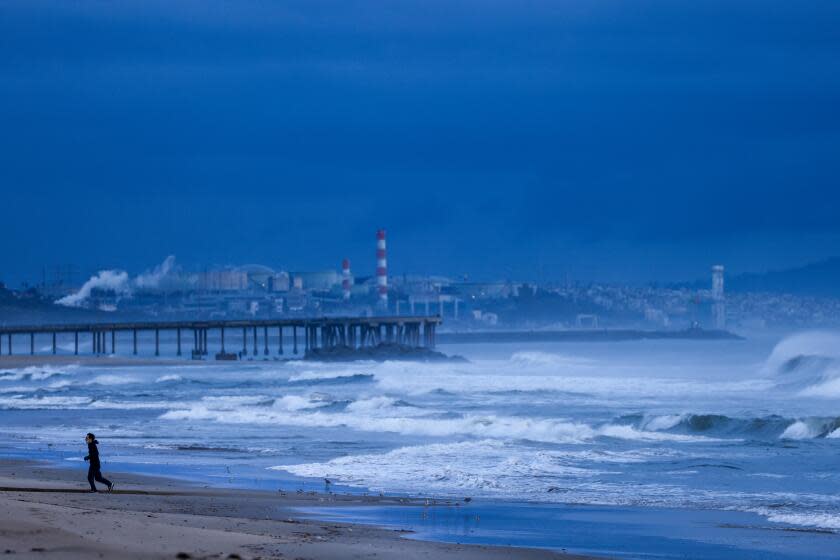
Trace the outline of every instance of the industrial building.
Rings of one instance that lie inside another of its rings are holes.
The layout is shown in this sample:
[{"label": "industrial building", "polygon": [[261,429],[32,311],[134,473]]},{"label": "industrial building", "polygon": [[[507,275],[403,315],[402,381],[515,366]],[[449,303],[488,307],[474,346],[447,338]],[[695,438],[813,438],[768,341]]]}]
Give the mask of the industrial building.
[{"label": "industrial building", "polygon": [[[155,269],[129,281],[125,272],[112,271],[112,277],[123,279],[119,286],[101,282],[87,291],[83,307],[89,309],[120,312],[135,316],[210,319],[363,316],[439,316],[446,319],[447,328],[607,328],[624,325],[642,328],[683,328],[693,325],[724,330],[729,324],[770,324],[782,310],[768,310],[760,304],[764,299],[754,296],[726,296],[723,265],[711,266],[711,284],[694,288],[561,283],[554,286],[512,281],[478,281],[434,275],[389,274],[386,231],[380,228],[369,238],[370,258],[361,265],[352,266],[348,258],[336,258],[333,267],[316,270],[279,269],[259,264],[213,267],[190,272],[174,266],[174,256]],[[49,285],[53,293],[66,297],[74,291],[63,275]],[[824,305],[810,315],[830,319],[829,306]],[[795,304],[784,307],[794,314]]]}]

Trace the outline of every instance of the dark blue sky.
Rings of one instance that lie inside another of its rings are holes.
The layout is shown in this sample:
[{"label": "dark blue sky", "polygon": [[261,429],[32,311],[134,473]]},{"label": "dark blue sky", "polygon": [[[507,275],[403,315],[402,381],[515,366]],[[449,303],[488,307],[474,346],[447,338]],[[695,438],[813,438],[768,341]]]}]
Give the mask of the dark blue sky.
[{"label": "dark blue sky", "polygon": [[141,2],[0,0],[0,279],[39,279],[42,267],[71,262],[85,272],[101,267],[148,268],[173,253],[184,266],[258,262],[293,270],[336,267],[348,255],[357,275],[374,271],[374,230],[388,228],[390,272],[467,274],[480,278],[524,277],[629,280],[696,278],[718,261],[734,272],[784,267],[840,254],[840,2],[748,1],[401,1],[146,1]]}]

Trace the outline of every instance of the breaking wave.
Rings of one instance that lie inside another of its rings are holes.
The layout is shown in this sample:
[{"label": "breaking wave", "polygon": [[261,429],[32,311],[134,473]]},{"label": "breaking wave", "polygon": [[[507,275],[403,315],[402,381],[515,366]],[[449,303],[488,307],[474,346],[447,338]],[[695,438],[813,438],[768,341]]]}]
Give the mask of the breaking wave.
[{"label": "breaking wave", "polygon": [[800,396],[832,399],[840,397],[840,334],[831,332],[815,331],[790,336],[776,346],[765,364],[765,372],[775,377],[779,386],[789,390],[796,390]]},{"label": "breaking wave", "polygon": [[741,418],[715,414],[691,414],[650,416],[640,414],[620,417],[619,422],[629,424],[643,430],[660,431],[671,433],[696,434],[708,435],[713,437],[751,439],[758,440],[832,438],[840,437],[840,416],[828,417],[788,418],[776,415],[750,418]]},{"label": "breaking wave", "polygon": [[498,440],[488,439],[478,441],[434,444],[404,447],[386,453],[343,456],[326,462],[272,466],[269,470],[280,470],[304,477],[332,478],[347,484],[361,485],[376,490],[391,488],[425,488],[427,492],[450,496],[455,490],[492,494],[504,493],[523,481],[532,481],[533,488],[521,489],[545,492],[547,478],[557,481],[596,477],[606,471],[574,466],[560,454],[539,451],[523,453]]},{"label": "breaking wave", "polygon": [[79,366],[71,365],[59,368],[47,366],[32,366],[23,368],[0,371],[0,382],[7,381],[43,381],[57,376],[68,375]]},{"label": "breaking wave", "polygon": [[306,386],[325,385],[374,382],[374,374],[357,373],[353,374],[327,373],[322,374],[310,373],[290,377],[287,384],[291,386]]},{"label": "breaking wave", "polygon": [[578,357],[568,356],[561,354],[536,351],[520,351],[513,354],[510,359],[510,362],[516,365],[527,367],[539,366],[569,367],[573,366],[592,365],[592,361]]},{"label": "breaking wave", "polygon": [[131,376],[125,376],[105,374],[97,376],[87,382],[87,384],[94,385],[102,385],[106,386],[111,385],[122,385],[136,383],[140,381],[137,377]]},{"label": "breaking wave", "polygon": [[771,522],[825,529],[840,530],[840,515],[831,513],[820,512],[810,513],[782,513],[762,508],[755,511],[765,516]]},{"label": "breaking wave", "polygon": [[600,438],[609,438],[642,441],[661,441],[684,442],[708,440],[707,436],[647,430],[625,423],[607,423],[595,426],[562,418],[532,418],[486,414],[444,414],[440,411],[414,406],[404,401],[385,396],[376,396],[354,400],[338,411],[321,410],[328,401],[288,395],[274,401],[272,406],[255,406],[259,401],[230,398],[215,402],[206,399],[166,412],[159,418],[172,421],[208,421],[223,424],[257,424],[305,427],[344,427],[365,432],[389,432],[407,435],[436,437],[463,436],[479,438],[505,438],[550,443],[585,443]]},{"label": "breaking wave", "polygon": [[0,398],[0,409],[11,410],[54,409],[64,409],[83,408],[93,402],[93,398],[87,397],[42,396],[30,397],[17,396],[9,398]]}]

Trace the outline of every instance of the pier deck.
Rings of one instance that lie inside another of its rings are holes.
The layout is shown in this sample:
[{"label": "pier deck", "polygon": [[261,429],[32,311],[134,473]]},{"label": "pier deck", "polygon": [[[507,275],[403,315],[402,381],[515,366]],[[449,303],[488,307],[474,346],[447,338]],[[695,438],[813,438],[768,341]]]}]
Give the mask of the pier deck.
[{"label": "pier deck", "polygon": [[253,346],[253,355],[270,354],[270,337],[276,342],[278,355],[284,354],[284,340],[291,337],[292,353],[297,354],[299,349],[298,338],[300,329],[304,351],[342,347],[359,348],[374,346],[384,342],[420,347],[434,348],[436,327],[442,322],[440,317],[385,316],[381,317],[331,317],[284,319],[245,319],[229,320],[102,322],[71,324],[0,326],[0,353],[5,339],[8,354],[13,355],[13,336],[29,336],[29,354],[36,354],[35,336],[51,336],[51,353],[57,354],[59,335],[73,334],[73,353],[79,355],[82,335],[90,335],[88,346],[92,354],[116,354],[117,333],[132,332],[131,348],[134,355],[138,354],[139,333],[154,332],[154,356],[160,356],[161,332],[174,332],[176,336],[176,355],[181,356],[183,349],[183,335],[185,331],[192,335],[192,357],[199,358],[208,354],[208,331],[217,331],[221,356],[229,353],[225,345],[226,333],[241,331],[242,346],[240,355],[249,353],[249,333]]}]

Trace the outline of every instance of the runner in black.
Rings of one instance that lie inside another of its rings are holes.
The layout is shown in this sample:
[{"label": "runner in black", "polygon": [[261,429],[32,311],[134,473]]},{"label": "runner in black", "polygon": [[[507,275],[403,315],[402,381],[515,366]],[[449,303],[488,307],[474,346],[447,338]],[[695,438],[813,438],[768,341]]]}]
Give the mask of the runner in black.
[{"label": "runner in black", "polygon": [[107,485],[109,492],[113,490],[113,483],[103,477],[101,473],[101,466],[97,444],[99,443],[95,438],[94,434],[88,433],[85,439],[88,446],[89,454],[83,459],[90,462],[87,478],[91,488],[91,492],[97,492],[94,481]]}]

